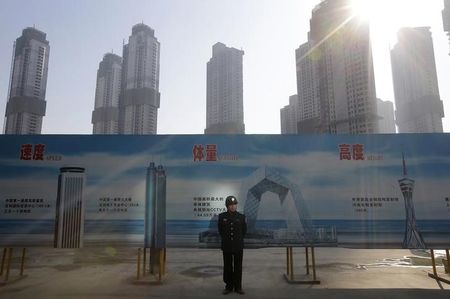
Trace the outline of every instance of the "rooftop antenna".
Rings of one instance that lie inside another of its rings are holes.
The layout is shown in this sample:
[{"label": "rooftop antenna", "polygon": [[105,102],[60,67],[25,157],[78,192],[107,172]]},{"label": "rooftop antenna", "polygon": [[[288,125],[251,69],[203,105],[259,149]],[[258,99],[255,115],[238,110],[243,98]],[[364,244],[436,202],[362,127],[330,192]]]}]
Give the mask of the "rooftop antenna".
[{"label": "rooftop antenna", "polygon": [[402,152],[402,156],[403,168],[403,174],[406,178],[407,174],[406,162],[405,159],[404,152]]}]

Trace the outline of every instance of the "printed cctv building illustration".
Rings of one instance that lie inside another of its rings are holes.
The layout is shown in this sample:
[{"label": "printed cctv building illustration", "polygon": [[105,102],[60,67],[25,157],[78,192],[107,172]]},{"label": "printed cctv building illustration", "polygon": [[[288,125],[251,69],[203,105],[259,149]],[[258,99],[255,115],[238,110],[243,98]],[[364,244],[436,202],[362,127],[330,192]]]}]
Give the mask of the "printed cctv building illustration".
[{"label": "printed cctv building illustration", "polygon": [[79,167],[64,167],[60,169],[58,181],[58,185],[56,209],[56,215],[54,239],[54,248],[79,248],[83,247],[84,227],[85,209],[84,190],[86,179],[85,168]]},{"label": "printed cctv building illustration", "polygon": [[152,161],[147,169],[145,201],[145,236],[144,240],[146,248],[157,248],[161,249],[166,247],[166,175],[165,170],[162,165],[156,166]]},{"label": "printed cctv building illustration", "polygon": [[[245,239],[246,247],[278,246],[282,244],[309,245],[332,246],[337,246],[337,242],[336,231],[334,227],[319,228],[314,227],[305,202],[300,189],[297,185],[282,175],[276,170],[270,167],[261,167],[251,174],[242,184],[240,198],[245,199],[244,212],[247,222],[248,232]],[[262,196],[265,192],[271,192],[277,195],[282,206],[287,199],[289,192],[295,206],[297,219],[292,221],[286,220],[286,229],[257,229],[256,224]],[[217,215],[211,219],[209,230],[204,232],[200,233],[199,239],[200,243],[206,243],[208,247],[216,247],[219,243],[220,239],[217,230]]]},{"label": "printed cctv building illustration", "polygon": [[413,199],[413,194],[415,183],[415,181],[407,177],[407,171],[405,158],[402,152],[403,168],[403,179],[398,180],[400,188],[404,198],[405,203],[406,223],[405,234],[404,239],[402,245],[403,248],[412,248],[417,249],[422,248],[426,248],[425,243],[419,230],[416,224],[416,220],[414,204]]}]

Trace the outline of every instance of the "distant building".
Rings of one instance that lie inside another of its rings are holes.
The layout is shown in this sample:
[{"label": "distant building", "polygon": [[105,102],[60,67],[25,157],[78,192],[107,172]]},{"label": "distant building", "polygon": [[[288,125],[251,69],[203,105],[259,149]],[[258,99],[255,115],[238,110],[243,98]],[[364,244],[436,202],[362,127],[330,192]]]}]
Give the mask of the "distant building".
[{"label": "distant building", "polygon": [[400,133],[424,133],[443,132],[442,119],[444,116],[443,104],[440,97],[433,44],[431,32],[429,27],[419,27],[417,28],[402,28],[398,33],[398,42],[391,51],[392,70],[395,96],[396,106],[396,121]]},{"label": "distant building", "polygon": [[444,0],[445,9],[442,11],[443,22],[443,26],[444,30],[450,38],[450,0]]},{"label": "distant building", "polygon": [[297,133],[321,133],[320,118],[320,105],[318,71],[317,57],[314,57],[313,53],[312,42],[308,41],[299,47],[296,51],[297,88],[298,95],[297,116]]},{"label": "distant building", "polygon": [[46,115],[46,103],[45,99],[48,71],[48,66],[50,47],[45,33],[34,28],[27,28],[22,31],[22,36],[15,41],[13,54],[9,92],[5,115],[4,134],[41,134],[43,117]]},{"label": "distant building", "polygon": [[122,78],[121,82],[122,86],[119,104],[119,133],[141,135],[157,133],[157,118],[160,105],[159,78],[160,72],[160,44],[155,36],[153,29],[144,24],[138,24],[132,27],[132,34],[129,38],[129,43],[123,46]]},{"label": "distant building", "polygon": [[299,118],[298,129],[299,133],[364,134],[378,133],[378,121],[373,63],[371,46],[369,25],[362,23],[355,18],[350,4],[351,0],[324,0],[314,8],[310,22],[311,26],[307,41],[296,51],[297,71],[297,91],[299,98]]},{"label": "distant building", "polygon": [[58,181],[58,188],[56,208],[56,218],[54,240],[54,248],[80,248],[83,246],[85,210],[84,193],[84,188],[86,179],[85,170],[84,168],[76,167],[64,167],[60,169]]},{"label": "distant building", "polygon": [[206,125],[205,134],[245,134],[243,103],[243,59],[244,51],[228,47],[224,44],[220,43],[216,43],[213,47],[213,56],[207,64],[207,102]]},{"label": "distant building", "polygon": [[119,100],[121,89],[122,58],[120,56],[110,53],[104,55],[103,59],[100,63],[97,75],[97,79],[95,99],[95,108],[92,115],[93,133],[96,134],[118,134],[119,130],[118,126],[119,116]]},{"label": "distant building", "polygon": [[388,101],[382,101],[381,99],[377,99],[378,112],[379,118],[378,127],[379,125],[379,133],[382,134],[395,134],[396,132],[395,117],[394,110],[394,106],[392,102]]},{"label": "distant building", "polygon": [[297,134],[298,111],[299,102],[298,99],[298,95],[294,95],[289,98],[289,105],[286,106],[280,110],[281,130],[281,134]]},{"label": "distant building", "polygon": [[166,176],[164,168],[160,165],[156,167],[152,161],[147,169],[146,183],[145,212],[145,224],[144,243],[146,248],[156,248],[161,249],[166,247]]}]

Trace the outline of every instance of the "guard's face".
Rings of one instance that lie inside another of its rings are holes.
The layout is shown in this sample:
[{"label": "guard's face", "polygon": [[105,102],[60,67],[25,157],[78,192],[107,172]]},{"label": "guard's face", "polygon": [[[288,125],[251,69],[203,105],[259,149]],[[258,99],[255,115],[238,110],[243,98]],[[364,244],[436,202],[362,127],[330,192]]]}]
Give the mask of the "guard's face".
[{"label": "guard's face", "polygon": [[233,212],[235,212],[237,209],[237,204],[231,204],[233,205],[228,205],[228,211]]}]

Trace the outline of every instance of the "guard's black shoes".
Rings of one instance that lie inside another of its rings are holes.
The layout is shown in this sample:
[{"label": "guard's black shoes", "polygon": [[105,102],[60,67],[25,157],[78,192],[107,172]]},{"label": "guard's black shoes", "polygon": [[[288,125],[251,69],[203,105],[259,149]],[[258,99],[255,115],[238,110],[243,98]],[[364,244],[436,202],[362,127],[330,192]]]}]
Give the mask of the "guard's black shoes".
[{"label": "guard's black shoes", "polygon": [[226,295],[232,292],[232,290],[225,288],[222,293],[224,295]]},{"label": "guard's black shoes", "polygon": [[237,289],[235,292],[239,294],[243,295],[246,293],[241,289]]}]

